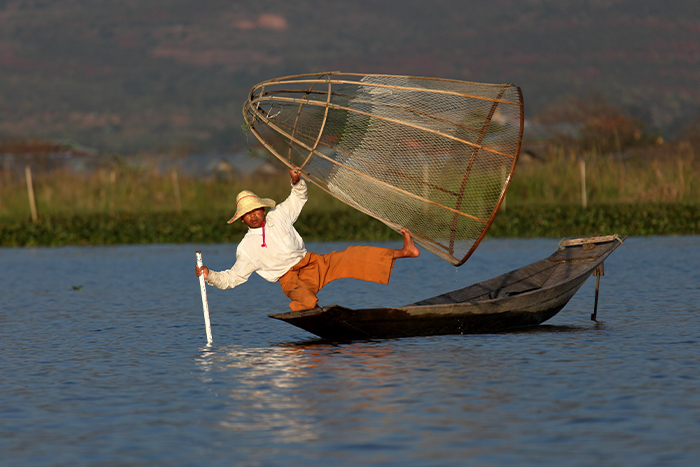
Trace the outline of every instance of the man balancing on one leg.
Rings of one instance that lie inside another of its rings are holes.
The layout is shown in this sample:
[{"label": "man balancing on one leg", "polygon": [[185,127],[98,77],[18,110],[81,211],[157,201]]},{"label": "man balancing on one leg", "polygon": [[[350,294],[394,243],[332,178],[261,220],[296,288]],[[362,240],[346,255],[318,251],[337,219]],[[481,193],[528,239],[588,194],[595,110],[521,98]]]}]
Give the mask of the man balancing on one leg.
[{"label": "man balancing on one leg", "polygon": [[[331,281],[342,278],[352,278],[384,284],[388,284],[395,259],[419,256],[419,252],[408,232],[402,229],[404,244],[402,249],[352,246],[343,251],[320,255],[307,251],[302,239],[293,226],[307,200],[307,185],[296,170],[290,170],[292,189],[289,197],[278,205],[271,199],[260,198],[250,191],[242,191],[237,197],[235,214],[227,223],[240,219],[250,228],[237,248],[236,261],[231,269],[224,271],[211,271],[205,266],[195,268],[197,276],[203,275],[207,283],[221,289],[230,289],[245,282],[254,271],[270,282],[278,281],[286,295],[291,299],[290,307],[294,312],[315,308],[318,300],[315,294]],[[265,213],[265,208],[271,208],[269,212]]]}]

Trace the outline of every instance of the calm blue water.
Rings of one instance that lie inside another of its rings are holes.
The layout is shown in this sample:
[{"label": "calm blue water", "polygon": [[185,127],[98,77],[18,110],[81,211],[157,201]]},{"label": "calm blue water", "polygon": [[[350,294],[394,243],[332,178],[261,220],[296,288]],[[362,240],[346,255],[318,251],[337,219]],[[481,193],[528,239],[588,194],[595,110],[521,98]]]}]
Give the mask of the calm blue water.
[{"label": "calm blue water", "polygon": [[[606,262],[600,291],[599,325],[590,321],[595,283],[592,277],[561,313],[536,330],[509,333],[382,340],[332,345],[288,324],[265,317],[268,313],[286,311],[288,302],[279,288],[256,277],[233,292],[208,288],[214,344],[207,348],[198,282],[194,274],[195,250],[202,249],[205,263],[216,270],[231,266],[236,245],[177,245],[0,249],[2,276],[0,283],[0,463],[4,466],[88,465],[230,466],[283,466],[622,465],[648,466],[697,465],[700,449],[700,237],[629,238]],[[486,240],[463,267],[456,269],[426,252],[417,260],[398,260],[390,286],[346,280],[333,283],[320,294],[322,305],[337,303],[353,307],[404,304],[474,283],[550,255],[559,240]],[[346,244],[309,244],[311,250],[321,253],[344,248]]]}]

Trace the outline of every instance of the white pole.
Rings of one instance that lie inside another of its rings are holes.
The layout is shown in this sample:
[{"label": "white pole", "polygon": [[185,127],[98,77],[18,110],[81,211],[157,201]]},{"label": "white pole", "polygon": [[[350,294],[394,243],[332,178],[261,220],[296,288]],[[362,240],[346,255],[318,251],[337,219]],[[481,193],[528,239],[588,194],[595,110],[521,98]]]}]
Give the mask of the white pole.
[{"label": "white pole", "polygon": [[[206,292],[206,286],[205,281],[203,275],[199,276],[201,294],[203,307],[203,311],[206,331],[208,345],[212,343],[212,338],[210,322],[208,304]],[[201,268],[203,265],[201,251],[197,251],[196,254],[197,265]]]},{"label": "white pole", "polygon": [[25,168],[25,175],[31,214],[33,222],[37,222],[38,218],[33,186],[31,171],[29,164]]},{"label": "white pole", "polygon": [[110,208],[111,214],[115,214],[116,194],[116,172],[117,171],[113,170],[110,173],[110,183],[111,193]]},{"label": "white pole", "polygon": [[182,207],[179,186],[177,171],[176,169],[172,169],[171,176],[176,204],[176,209],[179,215],[182,213]]},{"label": "white pole", "polygon": [[582,206],[585,210],[587,207],[587,200],[586,177],[586,167],[585,160],[581,159],[580,162],[580,168],[581,190],[581,198]]}]

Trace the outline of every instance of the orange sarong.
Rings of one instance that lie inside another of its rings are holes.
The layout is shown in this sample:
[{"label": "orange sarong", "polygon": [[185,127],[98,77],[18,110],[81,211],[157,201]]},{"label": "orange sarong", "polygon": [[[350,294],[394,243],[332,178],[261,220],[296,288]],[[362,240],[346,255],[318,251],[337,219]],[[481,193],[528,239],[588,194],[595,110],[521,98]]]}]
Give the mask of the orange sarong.
[{"label": "orange sarong", "polygon": [[278,280],[284,292],[292,301],[289,305],[292,311],[301,311],[316,307],[318,300],[316,293],[333,280],[344,278],[351,278],[384,284],[388,284],[394,263],[393,250],[378,247],[352,246],[343,251],[329,253],[322,256],[308,251],[301,261],[294,266]]}]

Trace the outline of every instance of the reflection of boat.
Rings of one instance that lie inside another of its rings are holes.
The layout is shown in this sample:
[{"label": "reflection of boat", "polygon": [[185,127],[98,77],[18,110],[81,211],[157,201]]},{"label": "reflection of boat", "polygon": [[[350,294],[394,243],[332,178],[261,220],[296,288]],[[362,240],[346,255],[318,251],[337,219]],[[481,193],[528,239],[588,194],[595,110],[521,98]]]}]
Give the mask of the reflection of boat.
[{"label": "reflection of boat", "polygon": [[[563,240],[556,252],[547,258],[496,277],[467,287],[404,306],[388,308],[350,309],[335,305],[304,311],[268,315],[299,327],[326,339],[342,340],[492,332],[538,325],[556,315],[567,303],[594,271],[598,277],[602,274],[603,261],[627,238],[614,235]],[[596,307],[598,289],[596,284]]]}]

